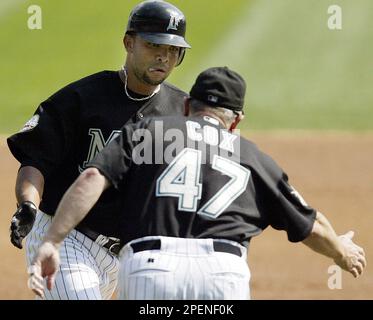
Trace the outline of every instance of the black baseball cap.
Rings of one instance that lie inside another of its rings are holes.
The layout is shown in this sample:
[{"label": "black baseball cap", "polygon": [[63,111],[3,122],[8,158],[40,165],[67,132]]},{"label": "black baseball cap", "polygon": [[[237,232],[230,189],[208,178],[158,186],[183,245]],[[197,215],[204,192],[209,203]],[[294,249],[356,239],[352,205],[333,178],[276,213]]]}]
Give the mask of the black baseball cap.
[{"label": "black baseball cap", "polygon": [[190,92],[190,97],[206,103],[206,105],[223,107],[235,111],[242,111],[244,104],[244,100],[246,89],[246,84],[244,79],[237,73],[231,70],[227,67],[214,67],[206,70],[199,74]]}]

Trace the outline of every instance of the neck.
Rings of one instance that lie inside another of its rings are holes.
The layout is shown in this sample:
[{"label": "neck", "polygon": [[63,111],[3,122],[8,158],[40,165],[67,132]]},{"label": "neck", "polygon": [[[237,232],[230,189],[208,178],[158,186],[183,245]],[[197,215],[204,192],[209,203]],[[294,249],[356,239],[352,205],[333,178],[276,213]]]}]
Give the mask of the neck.
[{"label": "neck", "polygon": [[221,118],[219,116],[212,112],[206,111],[198,111],[191,114],[194,116],[199,116],[204,117],[202,116],[207,116],[216,120],[219,121],[219,122],[224,128],[229,129],[229,127],[227,123]]},{"label": "neck", "polygon": [[128,89],[135,93],[146,96],[151,94],[158,89],[158,85],[151,85],[139,80],[131,68],[128,68],[126,64],[124,67],[126,69],[127,79],[127,85]]}]

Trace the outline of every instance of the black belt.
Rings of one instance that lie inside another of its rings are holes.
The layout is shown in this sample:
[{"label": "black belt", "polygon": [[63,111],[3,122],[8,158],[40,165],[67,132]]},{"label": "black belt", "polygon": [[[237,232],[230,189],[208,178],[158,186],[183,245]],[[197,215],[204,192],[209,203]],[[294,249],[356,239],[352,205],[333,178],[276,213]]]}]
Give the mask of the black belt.
[{"label": "black belt", "polygon": [[[132,248],[134,253],[147,250],[159,250],[161,247],[161,241],[162,240],[159,239],[155,240],[146,240],[130,244]],[[224,252],[233,254],[238,256],[241,257],[242,255],[240,248],[232,244],[227,243],[214,240],[213,245],[214,251],[219,252]]]},{"label": "black belt", "polygon": [[83,234],[93,241],[105,248],[107,248],[109,252],[115,255],[118,255],[122,246],[119,239],[114,238],[112,237],[108,237],[98,233],[84,226],[77,226],[75,229]]}]

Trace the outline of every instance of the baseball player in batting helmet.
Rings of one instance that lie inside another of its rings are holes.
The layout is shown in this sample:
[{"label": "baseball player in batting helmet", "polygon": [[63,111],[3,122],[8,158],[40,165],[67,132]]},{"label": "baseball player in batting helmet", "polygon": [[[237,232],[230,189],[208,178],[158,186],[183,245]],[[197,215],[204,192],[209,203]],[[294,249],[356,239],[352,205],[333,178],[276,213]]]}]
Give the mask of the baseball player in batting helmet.
[{"label": "baseball player in batting helmet", "polygon": [[180,51],[177,65],[181,64],[185,55],[185,48],[191,48],[185,39],[186,25],[186,20],[184,14],[176,7],[166,2],[160,1],[148,1],[140,4],[134,8],[130,15],[126,31],[127,34],[136,34],[148,42],[161,45],[169,45],[178,47]]},{"label": "baseball player in batting helmet", "polygon": [[[190,47],[185,39],[186,21],[184,14],[176,7],[166,1],[145,1],[136,6],[130,14],[123,42],[127,53],[125,63],[121,70],[99,72],[74,82],[59,90],[41,103],[33,115],[20,132],[9,137],[7,141],[11,152],[21,165],[17,174],[16,193],[18,208],[12,219],[10,237],[12,244],[18,248],[22,248],[22,241],[26,237],[25,247],[28,267],[49,226],[55,213],[59,202],[67,189],[95,156],[107,144],[120,134],[120,128],[126,123],[134,123],[145,118],[163,115],[180,114],[184,111],[182,107],[186,93],[165,81],[174,69],[183,60],[185,49]],[[119,263],[117,257],[120,247],[118,224],[120,207],[120,199],[118,192],[113,189],[107,191],[90,211],[92,213],[74,229],[60,246],[61,265],[53,289],[44,291],[44,299],[109,299],[116,287]]]}]

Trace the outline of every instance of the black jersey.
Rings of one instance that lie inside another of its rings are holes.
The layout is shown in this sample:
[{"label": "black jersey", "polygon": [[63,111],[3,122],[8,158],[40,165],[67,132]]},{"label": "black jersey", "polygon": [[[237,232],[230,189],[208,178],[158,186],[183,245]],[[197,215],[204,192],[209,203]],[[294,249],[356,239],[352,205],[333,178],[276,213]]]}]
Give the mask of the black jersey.
[{"label": "black jersey", "polygon": [[[150,99],[145,101],[133,101],[126,96],[123,85],[118,73],[113,71],[103,71],[75,82],[58,91],[39,106],[32,118],[19,133],[13,135],[7,139],[9,148],[22,166],[30,165],[40,170],[45,180],[44,192],[40,206],[40,210],[50,215],[54,214],[58,204],[66,190],[72,184],[79,174],[101,149],[120,133],[120,128],[126,123],[132,123],[149,116],[155,116],[182,113],[185,93],[170,84],[163,83],[158,93]],[[117,225],[114,219],[117,204],[116,191],[112,189],[105,192],[92,210],[91,214],[82,222],[97,232],[109,236],[114,236],[113,225]],[[136,97],[136,93],[130,94]]]},{"label": "black jersey", "polygon": [[124,126],[121,134],[104,149],[89,165],[98,168],[121,194],[121,238],[124,243],[136,238],[154,235],[188,238],[216,238],[232,240],[247,246],[251,237],[257,235],[269,225],[280,230],[286,230],[290,241],[294,242],[304,240],[311,232],[316,214],[315,210],[306,204],[302,198],[289,183],[287,175],[270,157],[259,150],[255,144],[243,138],[232,134],[220,126],[217,120],[207,117],[178,117],[155,118]]}]

